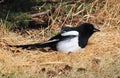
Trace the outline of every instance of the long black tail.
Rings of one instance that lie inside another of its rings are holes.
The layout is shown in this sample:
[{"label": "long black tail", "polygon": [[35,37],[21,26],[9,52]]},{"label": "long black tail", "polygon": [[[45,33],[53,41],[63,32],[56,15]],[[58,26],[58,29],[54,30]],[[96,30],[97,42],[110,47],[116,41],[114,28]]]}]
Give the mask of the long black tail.
[{"label": "long black tail", "polygon": [[36,43],[35,44],[31,44],[21,45],[8,45],[9,47],[13,47],[25,49],[31,49],[40,48],[49,47],[49,45],[48,44]]},{"label": "long black tail", "polygon": [[40,43],[31,44],[21,45],[8,45],[9,47],[13,47],[25,49],[31,49],[40,48],[51,47],[51,48],[56,45],[56,43],[59,41],[57,40],[51,40],[46,42]]}]

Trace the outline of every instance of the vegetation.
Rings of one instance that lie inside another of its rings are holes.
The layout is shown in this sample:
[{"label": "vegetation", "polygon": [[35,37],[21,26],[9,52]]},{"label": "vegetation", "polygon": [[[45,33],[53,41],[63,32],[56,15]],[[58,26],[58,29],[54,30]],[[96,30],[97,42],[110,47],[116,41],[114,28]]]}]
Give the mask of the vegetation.
[{"label": "vegetation", "polygon": [[[49,1],[33,0],[27,0],[29,1],[23,0],[19,1],[19,2],[15,0],[9,1],[11,0],[5,0],[2,4],[1,2],[0,8],[1,12],[0,13],[0,20],[1,20],[6,24],[6,28],[10,29],[21,28],[19,29],[28,28],[30,25],[29,24],[32,18],[32,14],[36,13],[40,13],[46,11],[48,11],[47,15],[50,17],[46,18],[53,22],[51,23],[53,24],[58,21],[62,21],[62,25],[68,22],[69,24],[69,21],[72,25],[72,21],[71,23],[70,20],[76,17],[83,18],[85,22],[86,21],[88,20],[86,16],[88,14],[92,14],[96,12],[97,10],[102,8],[102,7],[98,5],[96,9],[96,5],[99,3],[95,1],[96,2],[88,1],[62,1],[64,2],[60,1],[51,1],[47,0]],[[61,17],[67,17],[65,18],[61,19],[63,18]],[[41,16],[37,16],[39,17]],[[38,18],[40,19],[42,18]]]},{"label": "vegetation", "polygon": [[[19,0],[21,1],[13,0],[3,0],[3,1],[0,5],[0,40],[0,78],[63,78],[116,78],[120,78],[120,70],[119,72],[120,66],[120,1],[118,0],[70,0],[72,1],[64,0],[65,1],[57,0]],[[22,44],[26,44],[38,42],[42,42],[49,39],[52,36],[59,32],[59,28],[63,26],[69,25],[75,26],[80,24],[84,22],[88,22],[94,24],[97,28],[101,30],[101,32],[99,33],[94,34],[90,39],[87,47],[81,52],[66,54],[61,53],[47,49],[27,50],[19,48],[11,48],[6,45],[10,44],[17,45]],[[14,32],[17,30],[21,30],[22,31]]]}]

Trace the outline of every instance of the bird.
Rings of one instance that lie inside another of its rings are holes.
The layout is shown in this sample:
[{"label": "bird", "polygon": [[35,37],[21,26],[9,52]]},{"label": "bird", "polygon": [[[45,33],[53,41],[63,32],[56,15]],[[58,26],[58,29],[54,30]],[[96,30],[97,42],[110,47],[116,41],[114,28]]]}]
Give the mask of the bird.
[{"label": "bird", "polygon": [[44,42],[31,44],[21,45],[9,45],[10,47],[14,47],[19,48],[26,49],[30,47],[31,49],[34,48],[42,48],[49,47],[54,50],[64,53],[66,53],[80,51],[86,47],[89,39],[92,35],[93,33],[101,31],[100,30],[95,28],[93,24],[89,23],[83,23],[78,26],[76,27],[62,27],[60,32],[56,35],[49,39],[48,41]]}]

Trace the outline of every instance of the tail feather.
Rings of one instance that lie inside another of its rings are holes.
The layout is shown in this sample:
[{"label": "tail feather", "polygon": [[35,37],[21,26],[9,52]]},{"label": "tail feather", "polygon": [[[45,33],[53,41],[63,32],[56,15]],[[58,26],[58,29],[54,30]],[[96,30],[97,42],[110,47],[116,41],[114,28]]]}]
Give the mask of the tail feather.
[{"label": "tail feather", "polygon": [[21,48],[25,49],[26,48],[41,48],[48,47],[47,44],[36,43],[34,44],[21,45],[7,45],[11,47]]},{"label": "tail feather", "polygon": [[55,45],[58,40],[51,40],[46,42],[40,43],[31,44],[21,45],[7,45],[10,47],[23,48],[24,49],[31,48],[29,49],[36,48],[40,48],[51,47]]}]

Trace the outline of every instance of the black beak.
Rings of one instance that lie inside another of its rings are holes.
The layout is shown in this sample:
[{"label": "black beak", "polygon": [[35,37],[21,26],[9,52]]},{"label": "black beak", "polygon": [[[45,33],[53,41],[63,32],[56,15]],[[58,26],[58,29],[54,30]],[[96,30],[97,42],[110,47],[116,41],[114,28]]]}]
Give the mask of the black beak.
[{"label": "black beak", "polygon": [[101,31],[95,28],[92,30],[95,32],[99,32]]}]

